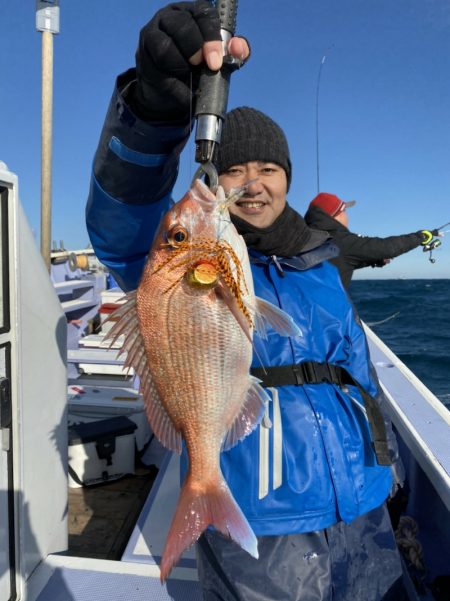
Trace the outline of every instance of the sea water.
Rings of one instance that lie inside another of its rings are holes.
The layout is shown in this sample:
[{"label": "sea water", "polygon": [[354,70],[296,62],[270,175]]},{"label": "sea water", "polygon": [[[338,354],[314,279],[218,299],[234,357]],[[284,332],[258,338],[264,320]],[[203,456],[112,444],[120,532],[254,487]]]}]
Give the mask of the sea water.
[{"label": "sea water", "polygon": [[375,333],[436,396],[450,409],[450,279],[442,280],[437,279],[431,280],[352,280],[349,292],[362,320],[367,323]]}]

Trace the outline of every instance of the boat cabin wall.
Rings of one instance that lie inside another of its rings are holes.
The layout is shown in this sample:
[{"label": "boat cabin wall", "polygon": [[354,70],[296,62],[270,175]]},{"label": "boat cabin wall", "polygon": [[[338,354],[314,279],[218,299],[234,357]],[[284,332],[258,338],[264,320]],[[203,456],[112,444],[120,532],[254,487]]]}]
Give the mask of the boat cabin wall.
[{"label": "boat cabin wall", "polygon": [[19,200],[17,176],[4,169],[0,163],[0,188],[3,192],[2,255],[3,291],[1,300],[4,326],[0,331],[0,348],[7,349],[7,358],[0,376],[7,377],[10,400],[10,416],[7,439],[2,422],[2,449],[9,476],[0,483],[10,502],[0,507],[7,515],[0,515],[0,523],[8,523],[9,532],[2,532],[9,541],[9,563],[16,575],[7,574],[7,566],[0,567],[0,576],[5,582],[9,579],[11,588],[17,587],[17,599],[23,599],[26,579],[48,554],[67,550],[67,452],[66,379],[66,319]]}]

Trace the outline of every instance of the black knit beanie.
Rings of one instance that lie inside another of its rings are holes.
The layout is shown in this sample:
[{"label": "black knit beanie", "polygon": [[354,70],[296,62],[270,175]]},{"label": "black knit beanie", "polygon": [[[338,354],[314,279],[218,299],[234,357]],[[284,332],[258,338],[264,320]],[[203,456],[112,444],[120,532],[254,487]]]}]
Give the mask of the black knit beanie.
[{"label": "black knit beanie", "polygon": [[291,182],[291,164],[289,150],[286,138],[281,128],[268,116],[258,110],[248,107],[238,107],[227,113],[223,126],[221,141],[218,147],[215,163],[219,174],[224,172],[233,165],[254,161],[263,161],[276,163],[286,171],[288,190]]}]

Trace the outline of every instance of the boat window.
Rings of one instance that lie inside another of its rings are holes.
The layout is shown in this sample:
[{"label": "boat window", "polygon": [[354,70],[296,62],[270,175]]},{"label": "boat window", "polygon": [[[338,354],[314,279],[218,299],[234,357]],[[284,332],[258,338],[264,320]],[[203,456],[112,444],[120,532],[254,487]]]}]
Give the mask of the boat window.
[{"label": "boat window", "polygon": [[0,187],[0,267],[1,265],[0,273],[0,334],[9,331],[9,278],[8,233],[8,189],[4,187]]}]

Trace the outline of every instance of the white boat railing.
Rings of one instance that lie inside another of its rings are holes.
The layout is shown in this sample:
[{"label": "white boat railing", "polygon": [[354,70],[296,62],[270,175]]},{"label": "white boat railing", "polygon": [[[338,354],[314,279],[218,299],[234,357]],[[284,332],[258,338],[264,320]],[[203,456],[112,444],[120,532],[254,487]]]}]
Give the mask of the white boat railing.
[{"label": "white boat railing", "polygon": [[403,362],[392,352],[370,328],[365,325],[371,357],[384,391],[389,401],[388,409],[394,425],[416,461],[424,471],[450,512],[450,412],[443,404]]}]

